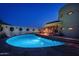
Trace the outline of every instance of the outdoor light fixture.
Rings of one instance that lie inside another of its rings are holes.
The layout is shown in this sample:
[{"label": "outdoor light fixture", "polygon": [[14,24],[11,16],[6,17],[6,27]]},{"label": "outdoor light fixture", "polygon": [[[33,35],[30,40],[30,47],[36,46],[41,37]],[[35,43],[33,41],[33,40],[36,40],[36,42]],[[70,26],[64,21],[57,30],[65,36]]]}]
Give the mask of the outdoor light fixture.
[{"label": "outdoor light fixture", "polygon": [[61,29],[64,30],[64,28]]},{"label": "outdoor light fixture", "polygon": [[71,11],[67,13],[69,14],[67,15],[72,15],[73,12]]},{"label": "outdoor light fixture", "polygon": [[69,30],[73,30],[73,28],[68,28]]}]

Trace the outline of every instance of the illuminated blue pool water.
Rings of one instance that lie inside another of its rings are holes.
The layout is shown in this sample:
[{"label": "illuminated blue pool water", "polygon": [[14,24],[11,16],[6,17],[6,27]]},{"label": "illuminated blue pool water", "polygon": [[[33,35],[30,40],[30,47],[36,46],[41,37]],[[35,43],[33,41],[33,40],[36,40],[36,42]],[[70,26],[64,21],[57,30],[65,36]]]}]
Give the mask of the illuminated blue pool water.
[{"label": "illuminated blue pool water", "polygon": [[25,34],[27,35],[22,35],[13,37],[8,39],[7,41],[6,39],[6,43],[12,46],[26,48],[37,48],[46,47],[57,46],[64,45],[64,42],[54,41],[48,39],[42,38],[33,34]]}]

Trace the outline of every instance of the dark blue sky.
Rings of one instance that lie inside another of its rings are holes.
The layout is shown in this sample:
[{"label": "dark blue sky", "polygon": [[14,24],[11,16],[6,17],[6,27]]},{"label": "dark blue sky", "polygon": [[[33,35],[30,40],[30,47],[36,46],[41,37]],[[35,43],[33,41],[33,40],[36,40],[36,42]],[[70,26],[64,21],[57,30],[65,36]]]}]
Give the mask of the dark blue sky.
[{"label": "dark blue sky", "polygon": [[34,27],[39,28],[42,26],[46,23],[48,22],[57,20],[58,18],[57,19],[58,15],[59,9],[65,5],[63,4],[58,3],[60,4],[56,3],[58,4],[55,3],[45,4],[46,3],[42,4],[43,3],[33,4],[35,3],[31,4],[27,3],[28,4],[0,4],[0,19],[1,19],[6,22],[10,24],[20,26],[32,27],[36,28]]}]

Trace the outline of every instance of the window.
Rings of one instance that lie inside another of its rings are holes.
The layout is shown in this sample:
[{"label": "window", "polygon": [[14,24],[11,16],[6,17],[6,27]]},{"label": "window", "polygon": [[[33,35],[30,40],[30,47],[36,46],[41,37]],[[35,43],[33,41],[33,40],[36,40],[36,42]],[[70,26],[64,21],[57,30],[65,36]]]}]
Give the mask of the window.
[{"label": "window", "polygon": [[19,31],[22,31],[24,29],[20,28],[19,27]]},{"label": "window", "polygon": [[14,31],[14,27],[10,27],[10,31],[13,32]]},{"label": "window", "polygon": [[29,28],[27,28],[26,31],[29,31]]},{"label": "window", "polygon": [[71,15],[74,13],[71,11],[70,11],[66,14]]}]

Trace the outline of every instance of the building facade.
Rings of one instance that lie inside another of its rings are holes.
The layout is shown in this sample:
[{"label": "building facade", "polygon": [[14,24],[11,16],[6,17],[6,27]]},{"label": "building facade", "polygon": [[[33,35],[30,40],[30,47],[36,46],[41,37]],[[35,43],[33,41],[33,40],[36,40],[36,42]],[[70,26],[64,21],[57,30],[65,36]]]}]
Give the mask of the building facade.
[{"label": "building facade", "polygon": [[62,31],[64,35],[68,37],[79,38],[79,4],[74,4],[76,3],[72,4],[67,4],[63,7],[60,9],[59,14],[59,19],[62,23],[63,27],[62,25]]},{"label": "building facade", "polygon": [[18,35],[30,33],[37,33],[38,31],[38,29],[34,28],[23,27],[19,26],[15,26],[3,24],[0,24],[0,33],[4,33],[9,37]]},{"label": "building facade", "polygon": [[44,35],[49,36],[49,35],[53,36],[54,35],[59,34],[61,26],[60,22],[61,23],[60,21],[52,21],[54,22],[49,22],[44,25],[44,26],[40,31],[42,35]]}]

